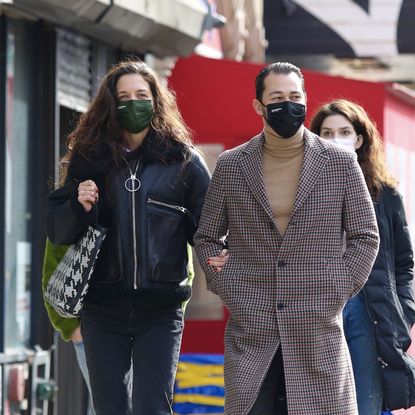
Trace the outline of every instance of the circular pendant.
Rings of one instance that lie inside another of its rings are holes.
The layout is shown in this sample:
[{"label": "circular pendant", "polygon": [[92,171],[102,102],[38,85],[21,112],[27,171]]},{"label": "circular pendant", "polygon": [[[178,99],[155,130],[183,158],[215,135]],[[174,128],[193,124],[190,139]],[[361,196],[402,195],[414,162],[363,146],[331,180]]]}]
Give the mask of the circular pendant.
[{"label": "circular pendant", "polygon": [[141,185],[141,181],[135,177],[131,177],[125,180],[125,188],[130,192],[134,192],[140,189]]}]

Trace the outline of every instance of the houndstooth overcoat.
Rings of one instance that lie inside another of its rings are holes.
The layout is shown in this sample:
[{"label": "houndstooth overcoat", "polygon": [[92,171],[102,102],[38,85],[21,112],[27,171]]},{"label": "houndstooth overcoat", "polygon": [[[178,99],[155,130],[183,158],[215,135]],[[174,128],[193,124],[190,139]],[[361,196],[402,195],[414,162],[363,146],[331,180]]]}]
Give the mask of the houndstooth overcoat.
[{"label": "houndstooth overcoat", "polygon": [[[262,149],[264,138],[262,134],[220,156],[207,195],[195,241],[196,252],[207,277],[208,288],[222,299],[230,313],[225,334],[225,415],[246,415],[254,403],[268,368],[278,347],[282,347],[289,415],[357,415],[355,392],[350,358],[342,327],[341,311],[347,299],[361,289],[369,274],[378,250],[378,231],[372,202],[355,155],[304,130],[305,154],[296,198],[288,226],[283,238],[279,235],[265,191],[262,173]],[[208,257],[217,256],[223,245],[221,241],[226,234],[230,255],[228,262],[219,274],[207,266]],[[348,245],[344,251],[344,237]]]}]

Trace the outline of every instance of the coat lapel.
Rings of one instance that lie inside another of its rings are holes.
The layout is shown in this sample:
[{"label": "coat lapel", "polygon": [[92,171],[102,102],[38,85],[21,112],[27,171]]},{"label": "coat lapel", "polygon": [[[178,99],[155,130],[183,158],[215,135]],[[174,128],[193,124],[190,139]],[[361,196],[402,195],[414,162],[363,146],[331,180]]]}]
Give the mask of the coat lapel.
[{"label": "coat lapel", "polygon": [[318,180],[323,169],[328,159],[328,158],[324,153],[324,148],[318,140],[316,136],[307,130],[304,130],[305,150],[303,164],[299,181],[298,189],[291,216],[293,216],[295,213],[307,199]]},{"label": "coat lapel", "polygon": [[259,203],[261,207],[265,210],[269,217],[273,220],[273,214],[267,197],[263,178],[262,161],[262,150],[264,139],[263,133],[253,138],[247,145],[244,150],[244,155],[239,161],[242,172],[252,193]]},{"label": "coat lapel", "polygon": [[[324,153],[324,148],[314,134],[305,129],[304,131],[305,149],[304,159],[300,177],[298,189],[291,216],[298,210],[308,197],[318,180],[322,170],[326,163],[328,158]],[[264,139],[263,133],[253,138],[244,149],[244,156],[240,158],[239,163],[243,174],[252,193],[262,207],[271,219],[274,219],[272,211],[267,197],[263,178],[262,161],[262,150]]]}]

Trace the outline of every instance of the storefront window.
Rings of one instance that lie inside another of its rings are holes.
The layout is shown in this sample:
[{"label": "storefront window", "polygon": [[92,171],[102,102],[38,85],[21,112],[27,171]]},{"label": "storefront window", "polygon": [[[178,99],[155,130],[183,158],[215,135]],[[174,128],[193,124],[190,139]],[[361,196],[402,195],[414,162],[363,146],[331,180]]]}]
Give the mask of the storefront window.
[{"label": "storefront window", "polygon": [[4,255],[5,295],[4,334],[6,351],[17,348],[29,346],[30,330],[30,300],[31,245],[28,233],[28,224],[31,216],[28,197],[30,171],[28,171],[29,159],[28,145],[29,141],[29,95],[30,91],[29,78],[29,70],[30,66],[27,61],[27,45],[28,41],[24,23],[16,21],[8,21],[7,45],[6,96],[6,130],[5,151],[6,163],[5,186],[5,250]]}]

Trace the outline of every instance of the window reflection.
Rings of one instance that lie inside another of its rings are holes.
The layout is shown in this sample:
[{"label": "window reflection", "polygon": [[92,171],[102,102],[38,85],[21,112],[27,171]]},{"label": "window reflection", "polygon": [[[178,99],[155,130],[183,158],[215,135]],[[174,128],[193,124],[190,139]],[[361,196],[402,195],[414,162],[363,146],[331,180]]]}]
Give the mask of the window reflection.
[{"label": "window reflection", "polygon": [[7,47],[6,94],[6,165],[5,188],[5,250],[4,254],[5,262],[5,350],[28,346],[30,337],[30,299],[31,245],[28,234],[28,222],[30,218],[28,195],[28,182],[29,178],[28,163],[29,154],[28,150],[29,138],[29,106],[30,80],[29,67],[26,57],[27,45],[27,38],[23,22],[10,21],[8,28]]}]

